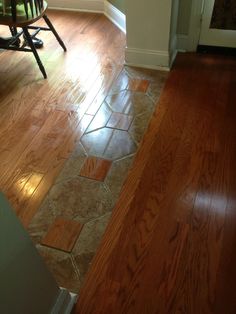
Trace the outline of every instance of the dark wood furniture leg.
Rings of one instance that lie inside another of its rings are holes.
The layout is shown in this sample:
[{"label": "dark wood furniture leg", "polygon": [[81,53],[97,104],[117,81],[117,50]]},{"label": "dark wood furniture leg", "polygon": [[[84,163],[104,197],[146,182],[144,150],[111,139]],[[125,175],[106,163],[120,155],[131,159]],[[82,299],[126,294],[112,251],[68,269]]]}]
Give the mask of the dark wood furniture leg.
[{"label": "dark wood furniture leg", "polygon": [[56,31],[54,27],[49,19],[45,13],[43,16],[43,18],[45,21],[47,25],[50,29],[56,38],[63,49],[65,51],[67,51],[66,47],[62,40]]},{"label": "dark wood furniture leg", "polygon": [[32,41],[32,39],[28,31],[27,27],[23,27],[23,32],[27,40],[28,44],[30,47],[34,55],[40,69],[45,79],[47,78],[47,75],[44,67],[42,63],[35,47]]}]

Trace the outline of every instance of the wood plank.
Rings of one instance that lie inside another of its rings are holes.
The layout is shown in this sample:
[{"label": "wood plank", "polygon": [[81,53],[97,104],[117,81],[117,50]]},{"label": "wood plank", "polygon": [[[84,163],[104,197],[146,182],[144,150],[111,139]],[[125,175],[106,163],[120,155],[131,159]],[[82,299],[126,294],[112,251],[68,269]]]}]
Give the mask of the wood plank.
[{"label": "wood plank", "polygon": [[41,244],[47,246],[61,250],[67,252],[71,252],[80,233],[82,229],[83,225],[76,221],[62,218],[57,218],[54,222],[50,227],[47,233],[43,239],[42,240]]},{"label": "wood plank", "polygon": [[236,63],[234,58],[189,54],[180,54],[168,80],[150,125],[135,159],[133,167],[127,179],[100,246],[88,273],[76,307],[75,313],[179,313],[197,314],[202,313],[227,313],[232,314],[236,312],[235,233],[235,201],[236,182],[234,173],[236,161],[236,111],[235,107],[236,91]]},{"label": "wood plank", "polygon": [[[102,14],[70,12],[61,12],[49,10],[48,14],[58,32],[65,41],[68,51],[64,53],[53,35],[49,32],[41,32],[40,37],[44,42],[44,47],[39,53],[48,74],[48,79],[44,81],[32,55],[18,52],[6,51],[0,53],[0,116],[0,139],[1,143],[0,154],[0,189],[5,192],[19,217],[25,226],[29,224],[40,205],[76,144],[87,128],[93,117],[87,114],[88,110],[95,113],[102,104],[113,81],[119,74],[122,68],[124,59],[125,35],[120,31]],[[8,30],[1,30],[1,34],[7,34]]]}]

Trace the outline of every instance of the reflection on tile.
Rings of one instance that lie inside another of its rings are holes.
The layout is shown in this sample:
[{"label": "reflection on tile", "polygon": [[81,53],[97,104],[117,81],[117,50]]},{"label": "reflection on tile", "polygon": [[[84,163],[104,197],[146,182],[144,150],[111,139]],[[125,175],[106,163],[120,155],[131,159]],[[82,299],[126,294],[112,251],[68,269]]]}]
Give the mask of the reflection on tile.
[{"label": "reflection on tile", "polygon": [[89,155],[93,155],[107,159],[111,159],[115,160],[131,154],[136,151],[136,145],[131,138],[128,132],[123,131],[119,130],[115,130],[108,128],[104,128],[84,135],[81,140],[85,149]]},{"label": "reflection on tile", "polygon": [[86,132],[90,132],[97,129],[104,127],[108,121],[111,115],[111,109],[106,105],[108,104],[104,103],[102,105],[96,114],[94,118],[87,129]]},{"label": "reflection on tile", "polygon": [[133,119],[133,116],[129,115],[126,115],[121,113],[113,112],[107,124],[107,127],[112,128],[114,128],[127,131],[128,130]]},{"label": "reflection on tile", "polygon": [[78,221],[83,224],[92,219],[96,218],[109,212],[112,210],[112,201],[109,192],[102,182],[96,181],[91,180],[86,178],[78,177],[79,178],[74,178],[64,181],[53,186],[49,193],[49,197],[51,204],[52,208],[57,211],[58,216],[62,216],[66,218],[79,220]]},{"label": "reflection on tile", "polygon": [[109,92],[109,94],[113,94],[121,91],[126,89],[129,83],[130,79],[130,78],[127,73],[125,69],[124,68],[118,77],[118,78],[113,84]]},{"label": "reflection on tile", "polygon": [[81,279],[79,271],[75,265],[73,258],[70,254],[54,249],[39,245],[36,245],[37,248],[40,254],[43,258],[48,268],[54,277],[56,281],[59,286],[64,287],[71,291],[71,292],[78,293],[81,285]]},{"label": "reflection on tile", "polygon": [[81,280],[83,280],[85,275],[87,272],[93,257],[94,256],[105,230],[110,218],[110,213],[103,216],[86,224],[83,229],[78,240],[77,241],[72,254],[74,256],[77,268],[80,270]]},{"label": "reflection on tile", "polygon": [[129,83],[127,88],[132,91],[147,93],[146,92],[150,83],[150,81],[149,80],[133,79],[129,81]]},{"label": "reflection on tile", "polygon": [[81,168],[87,156],[85,151],[83,147],[79,141],[76,145],[75,149],[72,154],[66,162],[62,170],[56,180],[56,183],[78,176]]},{"label": "reflection on tile", "polygon": [[80,176],[83,176],[92,179],[100,181],[104,181],[105,178],[110,168],[112,162],[109,160],[107,160],[95,157],[88,157],[82,168],[80,172]]},{"label": "reflection on tile", "polygon": [[124,182],[128,174],[128,172],[130,168],[134,158],[134,155],[118,160],[114,162],[113,163],[108,175],[105,181],[105,183],[108,187],[112,193],[113,196],[116,200],[118,197]]},{"label": "reflection on tile", "polygon": [[159,76],[163,76],[167,77],[168,76],[168,72],[167,71],[163,71],[147,69],[135,67],[125,66],[125,69],[129,76],[134,79],[139,79],[144,80],[155,81]]},{"label": "reflection on tile", "polygon": [[154,106],[153,101],[146,95],[142,93],[138,93],[129,91],[123,91],[118,94],[111,95],[106,98],[106,101],[113,111],[131,115],[135,115],[149,111],[149,112],[153,112]]},{"label": "reflection on tile", "polygon": [[83,225],[76,221],[59,217],[58,217],[50,227],[47,233],[40,243],[43,244],[43,245],[65,251],[70,253],[82,229]]},{"label": "reflection on tile", "polygon": [[135,117],[130,127],[129,132],[132,137],[136,143],[140,143],[144,135],[150,121],[152,115],[151,114],[147,112],[147,113],[142,114]]}]

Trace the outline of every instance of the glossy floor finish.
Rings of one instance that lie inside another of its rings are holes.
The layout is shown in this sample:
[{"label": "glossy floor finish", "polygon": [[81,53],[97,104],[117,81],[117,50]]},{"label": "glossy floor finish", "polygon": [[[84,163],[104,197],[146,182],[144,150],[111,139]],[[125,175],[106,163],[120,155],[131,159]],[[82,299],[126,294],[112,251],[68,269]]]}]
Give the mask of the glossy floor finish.
[{"label": "glossy floor finish", "polygon": [[[105,16],[98,14],[53,11],[49,11],[48,14],[58,32],[64,40],[68,50],[65,54],[52,34],[48,32],[41,32],[39,36],[44,42],[44,48],[38,51],[48,74],[48,80],[43,79],[32,54],[10,51],[0,51],[0,161],[0,188],[5,194],[25,226],[29,225],[39,206],[67,160],[103,102],[111,85],[122,70],[124,59],[125,36]],[[8,29],[1,26],[0,35],[4,33],[9,35]]]},{"label": "glossy floor finish", "polygon": [[78,292],[109,220],[113,208],[139,145],[155,108],[168,74],[164,72],[135,69],[123,67],[124,57],[125,36],[104,16],[97,14],[50,12],[48,14],[67,45],[68,51],[65,55],[53,37],[48,34],[39,35],[45,42],[45,48],[39,52],[49,75],[48,81],[43,80],[32,56],[9,51],[0,53],[1,92],[0,105],[1,120],[0,129],[1,146],[0,157],[0,187],[6,194],[20,219],[27,228],[33,240],[59,285],[74,292]]},{"label": "glossy floor finish", "polygon": [[236,314],[236,178],[235,174],[236,152],[236,60],[232,58],[191,54],[183,54],[178,56],[152,120],[118,200],[98,251],[91,266],[82,289],[75,312],[82,314],[99,313],[165,314],[176,313],[197,314],[201,313],[212,314]]},{"label": "glossy floor finish", "polygon": [[[60,286],[65,287],[74,292],[79,292],[82,283],[108,223],[113,209],[134,158],[135,154],[153,113],[168,74],[164,72],[133,69],[125,67],[113,84],[104,101],[91,121],[80,140],[76,144],[73,152],[66,162],[61,172],[52,186],[42,205],[29,225],[28,230],[38,249]],[[129,110],[125,113],[120,113],[125,105]]]}]

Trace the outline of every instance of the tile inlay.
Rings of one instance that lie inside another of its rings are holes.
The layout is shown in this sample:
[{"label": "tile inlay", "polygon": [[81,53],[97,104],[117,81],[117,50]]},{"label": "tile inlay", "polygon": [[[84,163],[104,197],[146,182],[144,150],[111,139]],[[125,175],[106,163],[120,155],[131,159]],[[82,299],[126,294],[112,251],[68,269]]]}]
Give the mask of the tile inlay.
[{"label": "tile inlay", "polygon": [[167,76],[165,72],[147,70],[135,68],[125,67],[113,84],[107,94],[93,101],[86,111],[90,119],[84,129],[82,138],[76,140],[74,150],[70,156],[62,156],[67,159],[61,172],[52,186],[40,208],[28,228],[31,237],[60,286],[64,287],[73,292],[78,293],[110,218],[113,209],[133,161],[138,146],[144,134],[152,115],[156,102],[159,98]]},{"label": "tile inlay", "polygon": [[136,145],[130,136],[128,132],[125,131],[107,128],[103,128],[96,131],[86,134],[82,137],[81,141],[85,149],[89,155],[97,156],[102,158],[115,160],[131,154],[136,151]]},{"label": "tile inlay", "polygon": [[149,86],[150,82],[147,80],[133,79],[131,80],[130,81],[128,87],[129,90],[134,91],[141,92],[145,93],[147,90]]},{"label": "tile inlay", "polygon": [[109,160],[107,160],[95,157],[88,157],[85,162],[80,172],[80,176],[86,177],[92,179],[100,181],[104,181],[109,170],[112,162]]},{"label": "tile inlay", "polygon": [[78,222],[73,220],[69,220],[61,218],[57,218],[51,226],[48,231],[46,235],[43,239],[41,243],[42,244],[46,246],[58,249],[63,251],[70,252],[73,248],[76,241],[82,229],[83,225]]},{"label": "tile inlay", "polygon": [[127,115],[120,113],[113,112],[107,124],[107,127],[112,128],[120,129],[126,131],[128,130],[132,121],[133,117],[131,115]]}]

